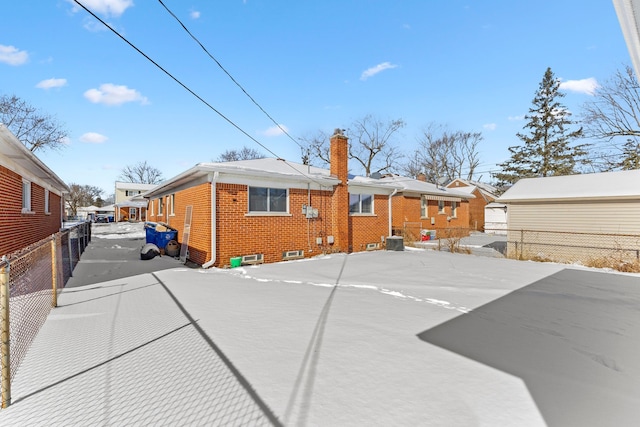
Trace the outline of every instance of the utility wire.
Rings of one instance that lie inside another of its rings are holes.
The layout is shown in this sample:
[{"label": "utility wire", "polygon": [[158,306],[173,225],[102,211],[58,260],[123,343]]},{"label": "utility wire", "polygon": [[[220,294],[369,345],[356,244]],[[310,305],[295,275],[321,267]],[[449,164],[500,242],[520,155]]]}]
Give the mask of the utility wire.
[{"label": "utility wire", "polygon": [[187,33],[202,49],[218,66],[242,91],[277,127],[298,146],[303,150],[306,149],[297,141],[263,108],[244,88],[222,65],[207,49],[199,40],[196,36],[194,36],[181,20],[169,9],[162,0],[158,0],[159,2],[165,9],[180,25]]},{"label": "utility wire", "polygon": [[[127,39],[119,33],[111,26],[106,23],[78,0],[74,0],[74,2],[84,9],[88,13],[116,35],[145,58],[168,76],[200,101],[239,131],[279,160],[280,156],[279,156],[248,133],[238,125],[219,111],[200,96],[165,69]],[[326,187],[322,183],[295,168],[295,167],[285,160],[283,161],[297,173],[318,184],[321,188]]]}]

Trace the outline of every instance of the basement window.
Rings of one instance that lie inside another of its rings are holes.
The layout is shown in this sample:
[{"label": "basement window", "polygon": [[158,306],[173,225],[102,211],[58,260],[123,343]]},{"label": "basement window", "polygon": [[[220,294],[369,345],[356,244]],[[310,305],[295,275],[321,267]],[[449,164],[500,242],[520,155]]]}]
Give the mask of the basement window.
[{"label": "basement window", "polygon": [[249,213],[288,213],[288,190],[279,188],[253,187],[249,187]]}]

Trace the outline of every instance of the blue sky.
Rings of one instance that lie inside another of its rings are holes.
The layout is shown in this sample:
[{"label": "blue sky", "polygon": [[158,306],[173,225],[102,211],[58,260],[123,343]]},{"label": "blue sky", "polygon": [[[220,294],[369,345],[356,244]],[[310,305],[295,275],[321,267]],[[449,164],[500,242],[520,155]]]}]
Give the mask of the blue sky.
[{"label": "blue sky", "polygon": [[[484,139],[479,146],[481,165],[475,178],[490,181],[489,172],[509,157],[507,148],[522,142],[515,136],[525,125],[524,119],[547,66],[562,80],[563,102],[578,118],[581,105],[591,98],[594,87],[631,63],[612,1],[545,0],[531,1],[386,0],[372,1],[335,0],[311,1],[251,0],[195,1],[162,0],[245,90],[295,139],[348,125],[370,113],[384,120],[401,118],[407,123],[396,140],[404,153],[414,151],[420,131],[431,123],[446,125],[449,129],[482,133]],[[70,0],[40,2],[8,2],[3,5],[3,20],[0,32],[0,93],[18,96],[62,122],[69,132],[68,146],[62,151],[37,154],[65,182],[99,186],[109,195],[123,167],[144,161],[161,170],[166,180],[198,163],[215,160],[223,151],[247,146],[272,155],[212,110]],[[301,149],[290,138],[274,130],[275,126],[196,43],[158,1],[84,0],[83,4],[232,122],[278,156],[299,163]]]}]

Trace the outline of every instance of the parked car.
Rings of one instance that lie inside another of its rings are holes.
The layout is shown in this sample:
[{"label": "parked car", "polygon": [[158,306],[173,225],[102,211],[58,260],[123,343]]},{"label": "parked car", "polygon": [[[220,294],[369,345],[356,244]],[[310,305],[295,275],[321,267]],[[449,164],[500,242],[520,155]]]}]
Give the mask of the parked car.
[{"label": "parked car", "polygon": [[108,223],[109,221],[108,216],[105,214],[97,214],[96,217],[95,222],[98,223]]}]

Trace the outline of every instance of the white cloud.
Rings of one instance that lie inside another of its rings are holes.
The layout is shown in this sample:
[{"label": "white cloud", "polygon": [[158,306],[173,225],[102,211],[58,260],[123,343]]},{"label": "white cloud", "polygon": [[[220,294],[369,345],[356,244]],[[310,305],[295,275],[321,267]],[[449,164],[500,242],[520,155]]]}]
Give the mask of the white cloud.
[{"label": "white cloud", "polygon": [[390,69],[396,68],[398,65],[392,64],[389,62],[386,62],[379,64],[366,70],[361,74],[360,80],[365,80],[385,70]]},{"label": "white cloud", "polygon": [[491,123],[483,125],[483,128],[491,131],[495,130],[497,128],[497,124],[493,123]]},{"label": "white cloud", "polygon": [[64,79],[60,79],[52,78],[50,79],[44,80],[39,82],[35,87],[47,90],[53,88],[57,88],[61,87],[66,86],[68,80]]},{"label": "white cloud", "polygon": [[137,91],[126,86],[108,83],[100,85],[99,89],[91,89],[86,91],[84,95],[91,103],[100,103],[108,105],[120,105],[129,102],[139,102],[144,105],[148,104],[148,100]]},{"label": "white cloud", "polygon": [[108,140],[108,137],[105,136],[94,132],[89,132],[84,134],[78,139],[82,142],[93,144],[101,144]]},{"label": "white cloud", "polygon": [[[120,17],[128,8],[133,6],[133,0],[84,0],[83,3],[88,9],[95,13],[107,16]],[[72,0],[66,0],[73,5],[72,11],[75,13],[83,9]]]},{"label": "white cloud", "polygon": [[21,51],[13,46],[0,45],[0,63],[5,63],[11,65],[21,65],[27,62],[28,58],[28,53],[25,51]]},{"label": "white cloud", "polygon": [[284,134],[283,130],[287,132],[289,131],[287,127],[281,124],[279,126],[273,126],[264,131],[261,132],[261,134],[268,137],[272,137],[279,136]]},{"label": "white cloud", "polygon": [[201,14],[201,12],[193,10],[190,13],[190,17],[195,20],[200,18]]},{"label": "white cloud", "polygon": [[560,89],[574,92],[583,93],[589,95],[593,95],[599,86],[598,81],[594,78],[586,78],[588,79],[562,81],[559,86]]}]

